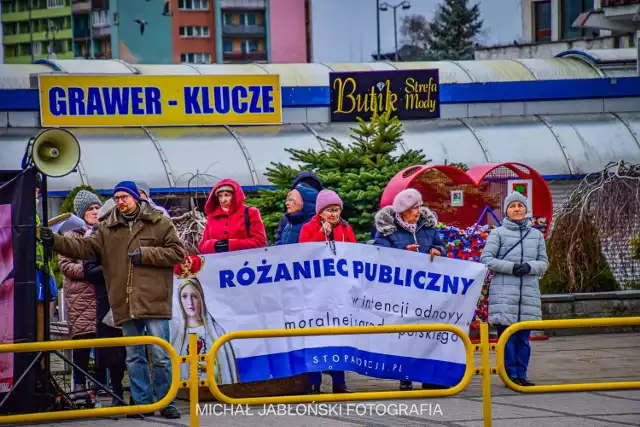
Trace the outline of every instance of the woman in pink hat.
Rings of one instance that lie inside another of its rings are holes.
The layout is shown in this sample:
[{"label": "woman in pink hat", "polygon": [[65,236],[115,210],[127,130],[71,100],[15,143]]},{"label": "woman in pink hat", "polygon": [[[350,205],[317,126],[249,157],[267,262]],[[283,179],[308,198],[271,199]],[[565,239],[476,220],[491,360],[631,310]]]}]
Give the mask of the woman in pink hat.
[{"label": "woman in pink hat", "polygon": [[[302,227],[299,240],[299,243],[308,242],[347,242],[356,243],[355,235],[351,226],[345,221],[341,219],[341,214],[343,207],[342,201],[335,191],[327,190],[323,190],[318,193],[316,201],[316,215],[307,223]],[[349,393],[350,391],[346,385],[346,380],[344,371],[326,371],[331,375],[333,383],[333,393]],[[311,394],[315,394],[320,393],[320,388],[322,380],[322,372],[310,372],[309,377],[311,385]]]},{"label": "woman in pink hat", "polygon": [[308,242],[321,242],[325,241],[346,242],[357,243],[355,235],[351,226],[340,217],[343,209],[343,203],[339,196],[334,191],[328,190],[323,190],[318,193],[316,201],[316,215],[307,223],[302,227],[299,240],[299,243]]}]

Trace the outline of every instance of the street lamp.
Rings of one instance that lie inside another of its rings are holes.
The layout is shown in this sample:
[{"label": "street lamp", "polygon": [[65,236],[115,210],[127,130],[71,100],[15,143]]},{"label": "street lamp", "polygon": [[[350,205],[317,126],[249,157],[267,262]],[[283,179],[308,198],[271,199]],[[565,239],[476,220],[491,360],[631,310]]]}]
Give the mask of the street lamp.
[{"label": "street lamp", "polygon": [[398,52],[397,29],[397,20],[396,13],[397,9],[401,7],[404,10],[408,10],[411,6],[409,1],[403,1],[400,3],[395,5],[391,5],[385,2],[379,5],[379,10],[383,12],[388,11],[390,7],[393,9],[394,23],[395,52],[395,61],[398,62]]}]

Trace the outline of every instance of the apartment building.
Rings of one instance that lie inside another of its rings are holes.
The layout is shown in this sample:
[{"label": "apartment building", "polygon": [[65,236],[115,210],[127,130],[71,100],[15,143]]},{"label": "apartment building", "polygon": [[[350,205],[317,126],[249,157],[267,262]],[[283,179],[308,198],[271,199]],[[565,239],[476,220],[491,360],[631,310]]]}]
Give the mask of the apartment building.
[{"label": "apartment building", "polygon": [[620,62],[633,58],[628,52],[633,52],[633,48],[638,49],[638,37],[640,37],[640,0],[521,0],[522,38],[509,45],[493,46],[477,49],[475,53],[475,60],[494,59],[506,59],[536,57],[552,57],[568,50],[592,50],[617,49]]},{"label": "apartment building", "polygon": [[83,57],[89,59],[113,59],[111,43],[111,26],[108,19],[108,11],[109,7],[108,0],[72,0],[72,13],[73,45],[74,57]]},{"label": "apartment building", "polygon": [[71,19],[71,0],[2,0],[2,17],[3,33],[2,42],[4,50],[4,62],[8,64],[30,63],[38,59],[53,57],[60,59],[70,59],[74,57],[73,46],[73,33]]}]

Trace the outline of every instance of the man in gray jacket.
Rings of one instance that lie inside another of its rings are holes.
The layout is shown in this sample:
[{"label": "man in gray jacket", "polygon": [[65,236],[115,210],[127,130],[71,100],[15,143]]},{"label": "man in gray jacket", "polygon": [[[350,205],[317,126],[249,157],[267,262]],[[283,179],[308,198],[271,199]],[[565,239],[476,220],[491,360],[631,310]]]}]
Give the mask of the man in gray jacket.
[{"label": "man in gray jacket", "polygon": [[[548,261],[544,237],[540,231],[532,228],[530,220],[526,219],[527,207],[527,198],[515,191],[507,196],[504,203],[506,217],[502,225],[490,233],[481,257],[481,262],[494,272],[489,291],[489,323],[497,327],[499,336],[511,325],[518,322],[541,320],[541,302],[538,278],[545,273],[548,267]],[[531,351],[529,342],[530,330],[523,330],[517,332],[509,338],[505,348],[505,365],[507,373],[514,383],[524,386],[535,385],[527,379],[527,370]]]}]

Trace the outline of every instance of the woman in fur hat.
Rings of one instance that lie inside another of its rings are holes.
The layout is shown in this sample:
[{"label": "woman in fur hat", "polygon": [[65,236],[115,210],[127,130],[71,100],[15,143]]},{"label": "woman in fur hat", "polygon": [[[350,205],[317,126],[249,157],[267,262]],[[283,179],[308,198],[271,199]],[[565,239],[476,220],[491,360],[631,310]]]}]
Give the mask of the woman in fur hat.
[{"label": "woman in fur hat", "polygon": [[[395,196],[392,206],[383,207],[375,216],[375,245],[385,247],[418,252],[431,255],[431,261],[436,256],[445,255],[445,249],[436,227],[438,222],[437,217],[430,209],[423,205],[422,195],[418,190],[410,188],[402,191]],[[400,390],[412,390],[412,381],[403,380],[400,383]],[[442,385],[438,385],[423,383],[422,387],[426,389],[437,388],[442,388]]]}]

